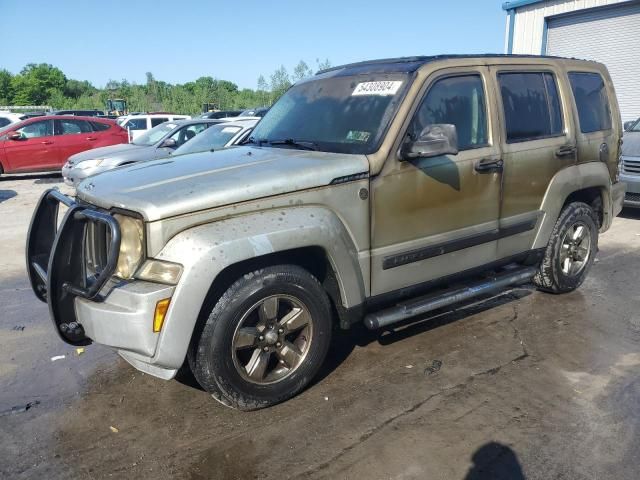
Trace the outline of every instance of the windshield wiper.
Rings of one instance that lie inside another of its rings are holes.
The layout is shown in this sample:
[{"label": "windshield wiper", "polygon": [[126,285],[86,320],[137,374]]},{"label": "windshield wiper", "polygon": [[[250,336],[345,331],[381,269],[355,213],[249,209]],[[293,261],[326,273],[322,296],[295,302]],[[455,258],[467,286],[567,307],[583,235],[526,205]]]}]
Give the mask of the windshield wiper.
[{"label": "windshield wiper", "polygon": [[306,150],[317,151],[318,147],[317,143],[309,141],[300,141],[290,138],[287,139],[269,140],[264,140],[264,142],[273,145],[283,145],[292,146]]}]

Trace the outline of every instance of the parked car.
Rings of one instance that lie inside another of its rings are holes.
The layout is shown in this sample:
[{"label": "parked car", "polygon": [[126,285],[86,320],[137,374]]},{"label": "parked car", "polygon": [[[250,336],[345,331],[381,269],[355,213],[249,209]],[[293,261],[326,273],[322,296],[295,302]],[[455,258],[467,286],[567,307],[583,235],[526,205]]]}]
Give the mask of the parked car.
[{"label": "parked car", "polygon": [[125,143],[129,140],[127,132],[116,124],[113,120],[90,117],[47,116],[30,118],[20,122],[9,125],[0,130],[0,173],[13,173],[37,171],[53,171],[60,170],[66,159],[77,153],[102,147]]},{"label": "parked car", "polygon": [[88,177],[117,167],[126,164],[166,157],[174,150],[210,126],[216,124],[216,120],[200,119],[193,120],[181,120],[165,122],[148,131],[130,143],[97,149],[69,157],[67,161],[62,168],[62,174],[66,184],[75,186],[81,181]]},{"label": "parked car", "polygon": [[91,110],[55,110],[47,113],[53,115],[62,115],[85,116],[103,116],[103,112],[95,109]]},{"label": "parked car", "polygon": [[191,153],[206,152],[216,151],[220,149],[239,144],[246,140],[260,118],[240,117],[235,121],[231,121],[213,125],[199,134],[189,142],[184,144],[175,150],[171,155],[175,156]]},{"label": "parked car", "polygon": [[260,108],[248,109],[243,111],[237,116],[242,117],[262,117],[266,114],[269,109],[268,107],[258,107]]},{"label": "parked car", "polygon": [[18,122],[25,119],[25,115],[21,114],[12,113],[7,111],[0,111],[0,128],[3,128],[10,124]]},{"label": "parked car", "polygon": [[167,114],[143,114],[141,115],[130,115],[119,117],[116,121],[125,129],[130,132],[130,140],[134,140],[147,131],[165,122],[179,120],[190,119],[191,117],[187,115]]},{"label": "parked car", "polygon": [[640,118],[631,124],[624,133],[622,149],[621,168],[620,179],[627,184],[624,205],[633,208],[640,208]]},{"label": "parked car", "polygon": [[[606,232],[622,207],[625,185],[617,180],[622,124],[613,84],[605,66],[594,61],[511,55],[415,57],[364,62],[324,70],[288,89],[253,130],[247,144],[210,153],[195,154],[113,170],[80,183],[75,200],[51,189],[34,211],[26,252],[30,278],[36,297],[47,302],[57,334],[70,345],[104,344],[113,348],[134,367],[163,379],[170,379],[186,364],[203,388],[224,405],[247,410],[270,406],[294,396],[313,380],[328,352],[334,326],[345,328],[362,321],[368,329],[389,328],[413,317],[531,280],[540,290],[559,294],[576,290],[584,281],[597,253],[599,232]],[[70,208],[55,235],[55,202],[62,202]]]},{"label": "parked car", "polygon": [[227,111],[223,111],[205,112],[199,117],[204,118],[215,119],[219,119],[235,117],[239,116],[243,112],[239,110],[229,110]]},{"label": "parked car", "polygon": [[624,131],[628,131],[630,129],[640,121],[640,119],[635,119],[637,120],[633,120],[624,122],[623,127],[624,127]]}]

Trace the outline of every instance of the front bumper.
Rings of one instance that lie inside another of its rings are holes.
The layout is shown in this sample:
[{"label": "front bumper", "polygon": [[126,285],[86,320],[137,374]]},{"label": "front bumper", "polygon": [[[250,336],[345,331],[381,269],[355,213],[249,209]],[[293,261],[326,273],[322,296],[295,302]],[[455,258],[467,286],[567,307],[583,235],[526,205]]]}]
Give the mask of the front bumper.
[{"label": "front bumper", "polygon": [[620,176],[620,181],[626,183],[626,193],[624,197],[624,206],[634,208],[640,208],[640,175],[632,175],[621,173]]},{"label": "front bumper", "polygon": [[[157,301],[172,297],[176,286],[137,280],[126,282],[114,277],[120,244],[120,226],[111,215],[77,203],[72,199],[55,190],[49,190],[41,197],[32,219],[27,240],[27,268],[32,286],[37,297],[48,304],[50,315],[56,331],[62,340],[73,345],[87,345],[94,342],[114,348],[126,359],[138,368],[163,378],[172,378],[176,371],[152,365],[160,333],[153,332],[153,321]],[[109,242],[104,246],[106,257],[100,268],[92,269],[87,266],[92,243],[86,240],[91,223],[101,224],[108,233]],[[58,228],[58,212],[61,202],[68,208]]]}]

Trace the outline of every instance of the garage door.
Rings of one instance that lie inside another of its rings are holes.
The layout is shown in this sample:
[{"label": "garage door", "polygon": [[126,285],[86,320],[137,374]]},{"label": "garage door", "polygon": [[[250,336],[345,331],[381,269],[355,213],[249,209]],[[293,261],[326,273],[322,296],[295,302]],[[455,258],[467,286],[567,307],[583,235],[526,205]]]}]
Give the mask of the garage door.
[{"label": "garage door", "polygon": [[640,117],[640,2],[633,2],[621,6],[600,8],[549,19],[547,37],[547,54],[560,56],[594,60],[604,63],[608,67],[615,86],[623,121],[631,120]]}]

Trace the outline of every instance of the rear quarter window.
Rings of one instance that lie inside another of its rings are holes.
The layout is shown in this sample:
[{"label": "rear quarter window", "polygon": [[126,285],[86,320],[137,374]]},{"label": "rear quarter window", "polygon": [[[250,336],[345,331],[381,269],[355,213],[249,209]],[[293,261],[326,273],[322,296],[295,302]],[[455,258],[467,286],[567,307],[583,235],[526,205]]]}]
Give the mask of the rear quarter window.
[{"label": "rear quarter window", "polygon": [[100,131],[104,131],[108,130],[111,126],[112,125],[104,123],[98,122],[90,122],[91,125],[94,131],[98,132]]},{"label": "rear quarter window", "polygon": [[605,85],[603,78],[598,73],[576,72],[569,72],[569,78],[575,101],[578,113],[581,133],[588,133],[610,129],[612,125],[610,107]]}]

